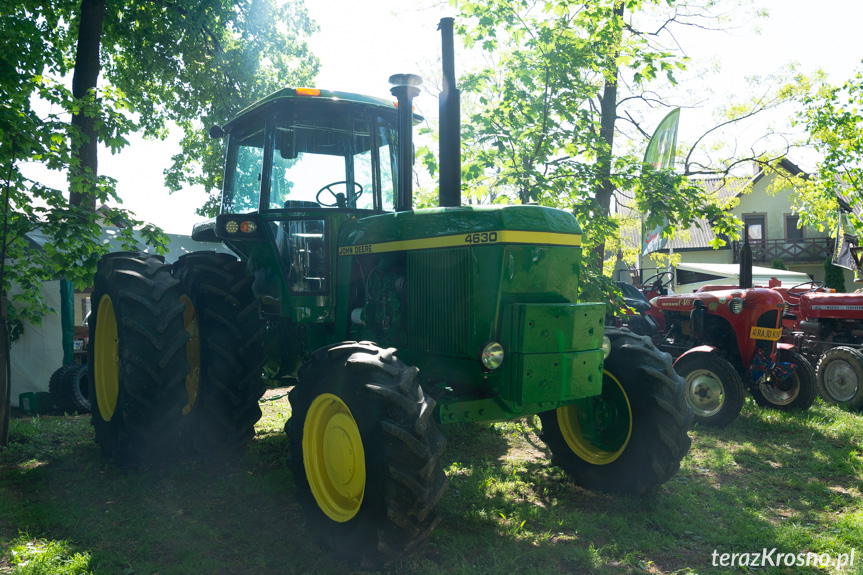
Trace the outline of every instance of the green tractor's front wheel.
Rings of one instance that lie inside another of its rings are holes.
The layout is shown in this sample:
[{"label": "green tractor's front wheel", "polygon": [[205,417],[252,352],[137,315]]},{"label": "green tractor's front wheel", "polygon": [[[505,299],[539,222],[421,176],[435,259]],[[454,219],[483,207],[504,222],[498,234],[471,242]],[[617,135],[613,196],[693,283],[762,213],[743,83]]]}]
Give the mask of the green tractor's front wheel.
[{"label": "green tractor's front wheel", "polygon": [[307,515],[307,526],[320,543],[341,558],[368,566],[380,565],[421,549],[439,521],[438,505],[448,483],[440,463],[445,441],[432,418],[435,403],[416,382],[417,368],[407,366],[396,358],[392,349],[384,350],[368,342],[345,342],[317,350],[298,372],[299,382],[290,393],[292,415],[285,427],[291,450],[289,461],[297,486],[298,498]]},{"label": "green tractor's front wheel", "polygon": [[690,446],[687,430],[692,422],[692,412],[685,399],[683,381],[672,367],[670,356],[657,350],[648,338],[634,335],[627,329],[608,328],[605,333],[611,341],[611,352],[605,362],[602,394],[539,415],[542,426],[541,439],[548,445],[552,456],[552,464],[561,467],[574,483],[589,489],[620,493],[643,493],[655,489],[674,475]]},{"label": "green tractor's front wheel", "polygon": [[177,281],[171,278],[170,268],[161,257],[133,252],[107,254],[100,260],[95,277],[90,321],[89,368],[89,397],[97,442],[105,456],[123,462],[159,462],[179,455],[183,428],[183,408],[189,400],[183,384],[189,368],[184,352],[188,336],[183,326],[183,305],[179,300]]}]

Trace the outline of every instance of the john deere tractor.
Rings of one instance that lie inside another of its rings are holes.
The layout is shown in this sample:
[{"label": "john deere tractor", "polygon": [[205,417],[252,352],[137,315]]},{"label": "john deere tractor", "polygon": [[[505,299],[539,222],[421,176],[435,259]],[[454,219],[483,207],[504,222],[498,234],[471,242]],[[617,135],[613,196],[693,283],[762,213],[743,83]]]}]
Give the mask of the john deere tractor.
[{"label": "john deere tractor", "polygon": [[106,455],[119,460],[146,461],[239,449],[253,436],[265,377],[290,386],[291,416],[285,426],[290,446],[289,462],[311,531],[338,555],[368,564],[382,563],[421,548],[440,519],[438,505],[448,483],[441,465],[445,441],[438,427],[446,423],[489,422],[538,415],[552,459],[579,486],[612,492],[648,493],[673,476],[691,444],[686,432],[693,418],[669,356],[626,329],[606,328],[604,303],[576,303],[581,262],[581,229],[571,213],[538,206],[460,207],[458,104],[452,62],[452,19],[442,20],[445,88],[441,98],[441,208],[411,210],[412,98],[419,93],[417,76],[391,77],[398,102],[314,89],[284,89],[252,105],[210,135],[228,138],[220,216],[193,229],[195,240],[221,241],[238,256],[203,251],[182,256],[172,267],[154,255],[114,253],[101,260],[93,294],[95,319],[91,319],[91,395],[97,441]]}]

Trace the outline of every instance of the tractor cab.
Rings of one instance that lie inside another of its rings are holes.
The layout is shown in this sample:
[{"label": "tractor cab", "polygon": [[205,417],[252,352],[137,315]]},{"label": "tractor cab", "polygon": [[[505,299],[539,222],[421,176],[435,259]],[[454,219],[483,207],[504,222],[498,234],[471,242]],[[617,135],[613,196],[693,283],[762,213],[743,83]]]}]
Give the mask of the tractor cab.
[{"label": "tractor cab", "polygon": [[248,261],[255,278],[254,289],[276,314],[301,309],[306,320],[332,321],[333,279],[337,232],[344,221],[394,210],[398,173],[398,110],[392,101],[352,94],[311,89],[282,89],[242,112],[222,128],[212,128],[211,136],[228,138],[220,216],[195,227],[193,239],[219,239]]}]

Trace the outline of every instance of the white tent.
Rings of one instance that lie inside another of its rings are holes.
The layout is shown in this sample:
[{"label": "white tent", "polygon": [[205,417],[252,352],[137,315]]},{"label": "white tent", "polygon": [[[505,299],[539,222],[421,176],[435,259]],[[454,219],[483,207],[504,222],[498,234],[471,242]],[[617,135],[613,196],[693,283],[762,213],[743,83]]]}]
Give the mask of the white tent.
[{"label": "white tent", "polygon": [[[708,264],[681,262],[675,269],[675,282],[674,289],[675,293],[691,293],[705,285],[722,285],[735,286],[739,285],[739,274],[740,268],[738,264]],[[777,278],[785,288],[811,281],[809,275],[804,273],[763,267],[752,266],[752,286],[757,287],[768,287],[771,278]]]}]

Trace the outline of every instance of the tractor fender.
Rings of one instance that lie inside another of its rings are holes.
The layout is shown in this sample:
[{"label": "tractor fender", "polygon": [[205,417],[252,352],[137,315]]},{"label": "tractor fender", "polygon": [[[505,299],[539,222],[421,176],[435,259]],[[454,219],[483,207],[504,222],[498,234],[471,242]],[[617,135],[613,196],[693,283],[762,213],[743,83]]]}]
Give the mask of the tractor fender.
[{"label": "tractor fender", "polygon": [[700,345],[689,349],[674,360],[674,366],[683,358],[693,353],[715,353],[718,349],[717,347],[709,345]]}]

